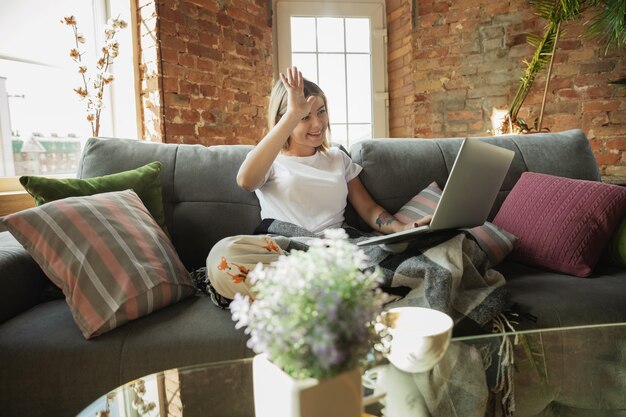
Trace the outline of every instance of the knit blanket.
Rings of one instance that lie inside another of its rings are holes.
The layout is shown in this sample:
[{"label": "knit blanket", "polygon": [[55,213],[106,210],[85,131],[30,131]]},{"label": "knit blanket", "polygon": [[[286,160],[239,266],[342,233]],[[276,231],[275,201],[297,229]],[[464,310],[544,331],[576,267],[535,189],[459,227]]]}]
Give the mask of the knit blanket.
[{"label": "knit blanket", "polygon": [[[453,318],[455,325],[466,319],[483,328],[490,326],[493,320],[502,312],[507,300],[507,293],[504,289],[505,279],[500,273],[490,268],[488,258],[475,241],[462,232],[456,231],[448,231],[426,234],[410,241],[405,251],[398,253],[393,253],[378,245],[361,247],[369,260],[368,268],[378,266],[384,278],[381,288],[391,296],[391,301],[386,308],[405,306],[427,307],[441,311]],[[288,252],[294,249],[307,250],[310,239],[319,238],[315,234],[294,224],[266,218],[257,228],[254,234],[267,234],[279,237],[280,246]],[[351,243],[356,243],[373,235],[344,225]]]}]

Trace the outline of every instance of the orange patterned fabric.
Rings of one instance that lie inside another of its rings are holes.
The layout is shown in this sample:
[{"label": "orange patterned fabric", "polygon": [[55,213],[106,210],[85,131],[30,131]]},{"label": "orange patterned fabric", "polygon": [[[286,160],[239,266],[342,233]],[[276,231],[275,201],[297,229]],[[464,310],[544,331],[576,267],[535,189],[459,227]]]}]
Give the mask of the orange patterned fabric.
[{"label": "orange patterned fabric", "polygon": [[248,277],[249,273],[260,263],[267,265],[277,260],[279,256],[285,253],[276,240],[267,235],[240,235],[225,238],[214,245],[207,258],[207,275],[211,288],[222,297],[230,300],[238,293],[254,298],[251,281]]}]

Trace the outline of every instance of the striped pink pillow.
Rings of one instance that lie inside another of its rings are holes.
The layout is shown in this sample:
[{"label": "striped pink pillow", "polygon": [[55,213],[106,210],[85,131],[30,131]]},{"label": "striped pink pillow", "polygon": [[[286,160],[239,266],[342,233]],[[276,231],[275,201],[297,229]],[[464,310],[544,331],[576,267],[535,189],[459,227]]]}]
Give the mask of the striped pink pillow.
[{"label": "striped pink pillow", "polygon": [[104,193],[86,197],[73,197],[55,201],[7,216],[3,220],[8,229],[27,250],[55,285],[61,288],[75,320],[86,339],[99,335],[125,323],[180,300],[194,293],[193,285],[171,242],[149,213],[135,192],[131,190]]},{"label": "striped pink pillow", "polygon": [[[517,241],[517,237],[503,229],[496,226],[492,223],[486,221],[484,225],[465,230],[473,237],[481,248],[487,255],[492,266],[494,266],[501,262],[514,248]],[[394,216],[401,222],[406,223],[417,220],[429,214],[433,214],[441,196],[442,191],[436,182],[432,182],[428,187],[423,190],[403,206]]]},{"label": "striped pink pillow", "polygon": [[506,228],[519,237],[519,243],[511,255],[513,260],[568,274],[584,277],[590,275],[614,230],[626,213],[626,188],[594,181],[578,180],[544,174],[524,172],[504,202],[493,223]]}]

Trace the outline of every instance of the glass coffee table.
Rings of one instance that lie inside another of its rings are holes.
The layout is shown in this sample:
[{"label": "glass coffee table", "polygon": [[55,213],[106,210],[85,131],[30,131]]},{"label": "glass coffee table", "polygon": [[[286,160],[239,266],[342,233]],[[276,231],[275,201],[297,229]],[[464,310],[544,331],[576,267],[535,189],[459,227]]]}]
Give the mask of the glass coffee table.
[{"label": "glass coffee table", "polygon": [[[375,394],[385,393],[380,401],[365,408],[366,415],[396,417],[427,416],[496,416],[511,413],[515,416],[557,415],[570,416],[626,416],[626,323],[620,323],[453,338],[446,355],[432,371],[419,374],[404,373],[387,363],[378,364],[379,376]],[[166,370],[132,381],[100,397],[81,412],[79,417],[157,417],[253,417],[252,358]]]}]

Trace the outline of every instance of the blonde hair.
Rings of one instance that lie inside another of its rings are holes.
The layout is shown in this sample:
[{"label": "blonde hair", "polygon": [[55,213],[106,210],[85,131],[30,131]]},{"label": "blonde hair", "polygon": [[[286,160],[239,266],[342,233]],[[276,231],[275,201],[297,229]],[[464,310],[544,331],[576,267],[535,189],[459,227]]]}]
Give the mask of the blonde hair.
[{"label": "blonde hair", "polygon": [[[267,116],[268,128],[270,131],[287,111],[287,91],[281,80],[278,80],[274,85],[271,92]],[[324,93],[318,85],[306,79],[303,79],[304,85],[304,94],[305,98],[312,96],[317,96],[321,98],[328,113],[328,108],[326,95]],[[330,124],[326,125],[327,134],[325,135],[324,142],[316,149],[321,150],[325,150],[329,149],[329,141],[328,137],[330,132]],[[289,145],[289,139],[282,148],[287,149]]]}]

